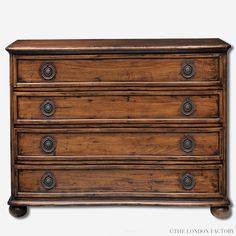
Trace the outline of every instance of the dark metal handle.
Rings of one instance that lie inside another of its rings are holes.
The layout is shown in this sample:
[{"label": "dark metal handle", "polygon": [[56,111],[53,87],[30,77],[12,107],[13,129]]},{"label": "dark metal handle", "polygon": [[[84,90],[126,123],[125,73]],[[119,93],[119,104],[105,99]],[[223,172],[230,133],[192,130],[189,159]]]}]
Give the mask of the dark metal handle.
[{"label": "dark metal handle", "polygon": [[45,100],[41,105],[40,108],[43,115],[48,116],[52,116],[55,112],[55,105],[53,101],[49,100]]},{"label": "dark metal handle", "polygon": [[195,106],[191,100],[192,99],[186,98],[185,98],[181,106],[181,113],[184,115],[188,116],[192,114],[196,109]]},{"label": "dark metal handle", "polygon": [[43,79],[47,80],[51,80],[55,77],[56,73],[56,69],[54,65],[50,63],[45,63],[41,66],[40,71],[40,73]]},{"label": "dark metal handle", "polygon": [[41,180],[41,184],[44,189],[49,190],[55,187],[56,183],[56,180],[54,174],[50,172],[46,172],[42,177]]},{"label": "dark metal handle", "polygon": [[181,140],[180,145],[181,149],[185,152],[188,153],[192,152],[195,146],[195,141],[192,136],[191,136],[187,135],[189,136],[184,136]]},{"label": "dark metal handle", "polygon": [[50,136],[45,136],[47,137],[43,137],[41,140],[41,149],[46,153],[51,153],[55,150],[56,146],[56,142],[54,138]]},{"label": "dark metal handle", "polygon": [[188,79],[192,78],[195,74],[195,67],[193,63],[194,62],[186,61],[188,62],[184,62],[182,65],[181,70],[181,74],[184,78]]},{"label": "dark metal handle", "polygon": [[181,183],[184,189],[189,190],[191,190],[195,185],[195,179],[193,175],[189,173],[185,173],[181,178]]}]

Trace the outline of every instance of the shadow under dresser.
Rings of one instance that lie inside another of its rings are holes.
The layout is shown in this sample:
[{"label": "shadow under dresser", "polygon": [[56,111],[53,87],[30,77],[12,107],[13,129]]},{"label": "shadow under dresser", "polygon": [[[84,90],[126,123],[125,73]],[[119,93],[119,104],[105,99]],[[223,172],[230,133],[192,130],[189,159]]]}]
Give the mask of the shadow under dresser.
[{"label": "shadow under dresser", "polygon": [[11,197],[9,201],[11,215],[19,217],[27,213],[27,206],[131,205],[172,206],[209,206],[214,216],[222,218],[229,214],[229,201],[227,195],[227,53],[230,45],[219,39],[126,39],[118,40],[18,40],[6,48],[10,54],[11,116]]}]

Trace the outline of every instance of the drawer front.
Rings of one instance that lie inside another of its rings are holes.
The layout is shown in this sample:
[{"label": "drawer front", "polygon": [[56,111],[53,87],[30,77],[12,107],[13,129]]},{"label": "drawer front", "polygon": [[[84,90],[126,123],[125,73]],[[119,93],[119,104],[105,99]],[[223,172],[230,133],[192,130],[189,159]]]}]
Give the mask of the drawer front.
[{"label": "drawer front", "polygon": [[89,166],[28,166],[28,168],[22,166],[22,169],[18,169],[16,174],[18,183],[17,196],[20,197],[32,196],[37,197],[46,197],[44,196],[54,197],[58,196],[65,197],[82,196],[99,197],[103,196],[124,197],[159,197],[163,196],[184,197],[219,197],[221,194],[221,182],[222,173],[221,166],[206,166],[201,165],[187,166],[176,165],[164,166],[166,165],[158,166],[95,166],[91,165]]},{"label": "drawer front", "polygon": [[17,144],[17,151],[16,155],[18,160],[48,160],[53,161],[64,160],[111,161],[119,160],[128,161],[157,160],[219,160],[222,156],[221,151],[222,129],[218,128],[204,128],[200,129],[188,128],[178,128],[174,129],[168,128],[136,129],[138,128],[126,129],[113,128],[101,129],[94,129],[92,128],[82,129],[26,129],[15,129],[15,133]]},{"label": "drawer front", "polygon": [[58,59],[52,59],[51,57],[39,59],[19,59],[17,65],[18,74],[17,79],[18,85],[22,84],[26,85],[38,86],[40,85],[52,87],[56,84],[60,86],[67,85],[75,86],[75,84],[80,85],[113,86],[120,85],[124,86],[135,85],[143,85],[148,83],[162,85],[173,85],[173,83],[189,85],[192,83],[196,83],[199,85],[203,85],[210,84],[214,85],[220,82],[219,69],[219,56],[214,56],[206,55],[206,57],[193,55],[185,56],[178,58],[174,55],[164,56],[168,58],[155,58],[155,56],[149,57],[146,55],[130,58],[127,57],[123,58],[108,58],[104,57],[94,58],[66,59],[62,57]]},{"label": "drawer front", "polygon": [[87,95],[76,93],[65,94],[61,93],[47,93],[41,92],[40,94],[34,93],[29,94],[25,93],[19,93],[15,100],[17,109],[16,116],[16,122],[35,123],[42,123],[73,122],[78,123],[87,122],[98,123],[103,122],[108,123],[133,122],[137,123],[174,122],[183,122],[184,119],[187,122],[207,122],[219,122],[220,115],[221,96],[221,92],[204,93],[196,92],[167,92],[159,94],[155,93],[150,95],[135,95],[124,93],[114,95],[94,93],[96,94]]}]

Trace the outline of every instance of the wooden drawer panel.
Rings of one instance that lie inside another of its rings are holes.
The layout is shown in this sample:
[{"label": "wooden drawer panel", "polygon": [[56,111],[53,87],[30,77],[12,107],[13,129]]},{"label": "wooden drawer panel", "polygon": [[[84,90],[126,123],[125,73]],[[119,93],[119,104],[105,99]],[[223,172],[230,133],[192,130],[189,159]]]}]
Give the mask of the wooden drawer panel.
[{"label": "wooden drawer panel", "polygon": [[149,197],[168,196],[182,197],[186,195],[189,197],[199,196],[208,197],[216,197],[220,195],[221,189],[221,166],[205,166],[201,165],[187,166],[176,165],[148,166],[108,166],[94,166],[33,166],[23,167],[17,171],[18,185],[18,197],[30,195],[37,197],[42,196],[85,196],[114,196],[118,197],[133,196],[144,196]]},{"label": "wooden drawer panel", "polygon": [[[123,86],[151,84],[153,83],[157,85],[172,85],[177,82],[177,83],[185,82],[185,85],[190,85],[196,83],[200,85],[212,84],[213,85],[220,82],[219,69],[219,56],[209,55],[199,55],[199,58],[195,55],[184,55],[177,57],[174,55],[159,56],[159,58],[153,55],[148,57],[148,55],[138,56],[133,56],[130,58],[126,54],[125,58],[110,55],[97,58],[86,57],[65,59],[67,57],[58,57],[54,59],[51,57],[42,57],[39,61],[39,57],[33,60],[29,59],[19,59],[17,65],[18,76],[17,77],[17,83],[20,84],[36,86],[42,85],[52,87],[56,84],[60,86],[65,85],[78,85],[115,86],[119,84]],[[51,79],[44,79],[41,73],[41,67],[46,64],[44,63],[52,65],[55,69],[55,76]],[[189,76],[185,77],[183,74],[184,66],[188,65],[190,64],[193,71]]]},{"label": "wooden drawer panel", "polygon": [[49,160],[53,161],[64,160],[102,160],[128,160],[126,161],[134,160],[138,161],[145,160],[219,160],[221,155],[221,146],[222,132],[220,128],[201,129],[181,128],[173,129],[167,128],[137,129],[94,129],[89,129],[16,129],[15,132],[17,143],[17,154],[18,160]]},{"label": "wooden drawer panel", "polygon": [[[114,94],[103,94],[95,93],[90,95],[74,93],[67,94],[61,93],[46,93],[42,92],[40,95],[36,93],[27,94],[27,93],[19,94],[16,99],[17,107],[17,117],[15,118],[17,122],[33,123],[34,122],[48,123],[67,122],[87,122],[98,123],[103,122],[110,123],[137,122],[135,123],[172,122],[181,122],[184,120],[187,122],[206,122],[219,121],[220,115],[221,92],[206,93],[190,92],[167,92],[135,95],[126,93]],[[53,112],[48,115],[43,111],[50,102]],[[190,105],[190,113],[185,112],[187,103],[187,111]]]}]

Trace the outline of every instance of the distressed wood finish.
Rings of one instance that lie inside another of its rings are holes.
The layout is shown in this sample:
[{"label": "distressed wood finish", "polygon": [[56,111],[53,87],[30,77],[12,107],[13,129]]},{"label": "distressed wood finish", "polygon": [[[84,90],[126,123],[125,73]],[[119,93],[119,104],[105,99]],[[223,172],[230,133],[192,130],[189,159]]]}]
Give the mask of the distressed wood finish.
[{"label": "distressed wood finish", "polygon": [[78,205],[127,205],[210,206],[212,215],[221,218],[229,215],[229,202],[227,194],[227,53],[230,45],[219,39],[156,39],[151,40],[19,40],[7,47],[11,57],[11,173],[12,177],[10,205],[10,213],[19,218],[27,213],[27,206]]},{"label": "distressed wood finish", "polygon": [[[117,59],[108,58],[86,59],[68,60],[64,59],[49,59],[47,58],[39,60],[30,59],[32,60],[19,59],[17,64],[18,72],[18,83],[30,83],[34,84],[39,83],[45,83],[45,87],[49,84],[62,83],[84,82],[91,83],[118,82],[122,83],[137,82],[145,84],[145,82],[154,83],[170,82],[175,83],[181,81],[187,81],[199,82],[199,84],[209,81],[219,81],[218,72],[219,74],[219,57],[194,58],[193,56],[189,55],[188,58],[181,58],[171,59],[165,58],[161,59],[151,58],[143,58],[139,56],[135,58],[126,59],[125,57]],[[40,73],[40,67],[46,63],[52,64],[55,67],[56,73],[55,77],[50,80],[45,80]],[[181,73],[183,64],[188,62],[193,63],[195,72],[191,78],[185,78]]]},{"label": "distressed wood finish", "polygon": [[[86,197],[97,196],[112,197],[116,196],[129,197],[187,197],[193,198],[197,196],[200,198],[213,197],[221,197],[222,195],[219,183],[222,177],[221,166],[183,166],[179,165],[159,166],[131,166],[127,167],[119,166],[83,166],[77,169],[76,165],[72,168],[56,166],[52,169],[43,166],[36,169],[17,169],[18,186],[17,193],[18,197],[25,197],[29,196],[36,197],[64,197],[68,196],[73,197]],[[192,189],[187,190],[183,188],[180,179],[185,173],[191,173],[195,179],[195,184]],[[45,189],[41,182],[45,173],[53,173],[55,178],[56,183],[54,189]]]},{"label": "distressed wood finish", "polygon": [[[222,97],[221,92],[176,92],[169,92],[143,93],[139,95],[134,93],[129,93],[125,92],[115,95],[115,94],[93,93],[85,95],[80,93],[41,93],[39,96],[38,93],[32,93],[32,96],[28,93],[17,93],[15,100],[17,112],[16,122],[22,122],[29,123],[36,122],[47,123],[49,119],[51,123],[55,123],[63,121],[67,122],[72,121],[78,123],[84,120],[89,120],[95,123],[104,120],[108,123],[119,122],[119,120],[123,120],[123,122],[130,122],[134,121],[144,123],[161,122],[170,120],[171,123],[176,120],[176,122],[182,122],[181,120],[186,119],[190,122],[194,122],[194,119],[199,119],[200,122],[205,122],[205,119],[209,119],[211,123],[219,120],[221,118],[221,111]],[[41,104],[49,100],[55,105],[55,112],[49,116],[45,116],[41,109]],[[186,99],[190,100],[194,106],[194,110],[192,114],[186,115],[181,112],[181,108]]]},{"label": "distressed wood finish", "polygon": [[[141,160],[216,160],[221,158],[221,154],[222,146],[221,142],[222,138],[222,130],[218,128],[202,129],[187,128],[171,129],[167,128],[137,129],[95,129],[92,128],[88,129],[33,129],[16,129],[17,151],[17,158],[20,160],[72,160],[134,160],[138,161]],[[46,153],[41,146],[41,140],[45,137],[52,137],[55,141],[55,148],[52,152]],[[181,146],[181,140],[190,137],[194,140],[194,146],[191,152],[184,151]]]}]

